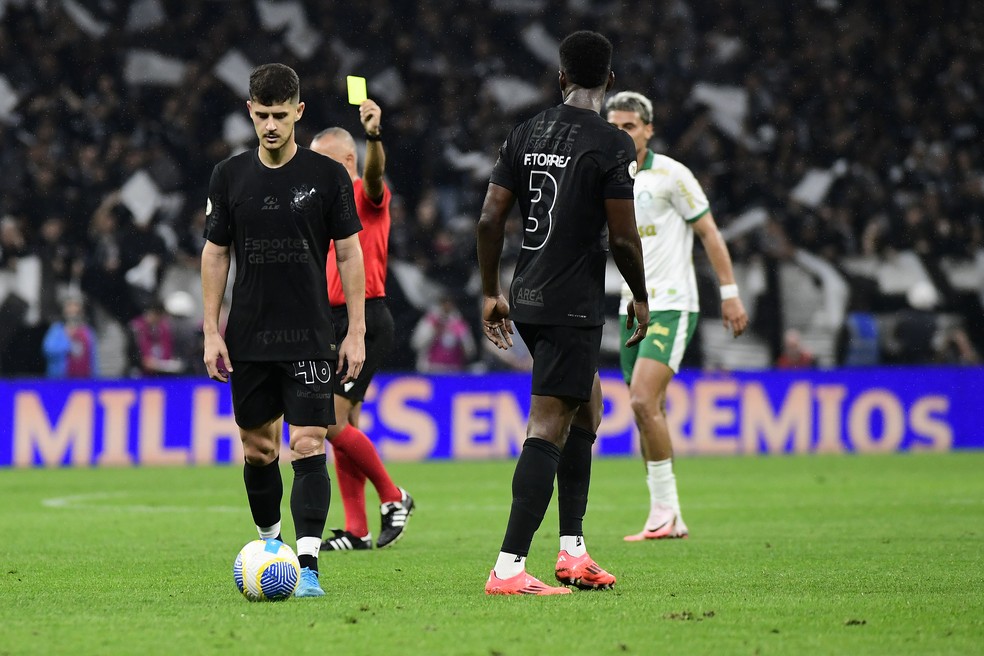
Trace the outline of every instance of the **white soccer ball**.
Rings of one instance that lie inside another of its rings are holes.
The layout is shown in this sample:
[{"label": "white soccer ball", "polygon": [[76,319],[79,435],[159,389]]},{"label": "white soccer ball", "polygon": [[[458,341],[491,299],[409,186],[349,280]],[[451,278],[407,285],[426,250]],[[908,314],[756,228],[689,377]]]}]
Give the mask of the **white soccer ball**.
[{"label": "white soccer ball", "polygon": [[275,601],[287,599],[295,592],[300,576],[300,565],[297,557],[289,546],[275,539],[257,539],[245,545],[235,559],[233,570],[235,582],[240,592],[250,601]]}]

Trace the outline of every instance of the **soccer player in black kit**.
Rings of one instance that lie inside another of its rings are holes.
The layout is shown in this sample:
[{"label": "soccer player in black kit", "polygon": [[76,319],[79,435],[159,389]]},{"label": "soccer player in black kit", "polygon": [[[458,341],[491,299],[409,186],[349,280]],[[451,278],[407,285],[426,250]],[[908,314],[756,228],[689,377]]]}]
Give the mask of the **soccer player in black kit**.
[{"label": "soccer player in black kit", "polygon": [[[549,586],[525,572],[525,562],[533,537],[549,504],[555,477],[558,484],[560,550],[555,569],[557,581],[584,589],[613,588],[616,578],[598,566],[586,551],[582,525],[587,503],[592,449],[602,412],[600,380],[597,371],[602,330],[605,269],[609,245],[616,265],[633,292],[627,323],[637,325],[626,345],[635,345],[645,336],[649,315],[641,242],[636,229],[629,164],[636,158],[632,140],[600,117],[605,94],[615,81],[611,68],[612,45],[597,32],[580,31],[567,36],[560,46],[560,85],[564,102],[515,127],[504,142],[490,180],[478,227],[478,251],[483,290],[483,327],[486,337],[503,350],[512,345],[512,320],[533,355],[532,391],[527,436],[513,475],[511,511],[500,553],[486,584],[486,594],[521,594],[548,595],[570,593],[567,587]],[[517,198],[524,222],[524,240],[507,301],[499,288],[499,268],[506,218]]]},{"label": "soccer player in black kit", "polygon": [[[324,442],[328,426],[335,422],[332,395],[333,376],[356,379],[365,360],[364,271],[358,232],[362,229],[354,206],[352,182],[341,164],[295,144],[294,125],[303,115],[298,76],[283,64],[264,64],[251,71],[247,106],[259,140],[259,147],[229,158],[214,167],[209,187],[201,270],[204,307],[204,360],[211,379],[231,382],[234,412],[245,451],[244,480],[252,516],[260,537],[280,539],[283,486],[278,462],[284,421],[288,422],[294,481],[289,499],[302,575],[294,596],[317,597],[325,594],[318,581],[318,555],[328,511],[330,491]],[[326,278],[326,258],[333,239],[347,305],[350,327],[340,346],[335,343]],[[231,247],[235,248],[237,268],[225,338],[218,331],[219,310],[227,282]]]}]

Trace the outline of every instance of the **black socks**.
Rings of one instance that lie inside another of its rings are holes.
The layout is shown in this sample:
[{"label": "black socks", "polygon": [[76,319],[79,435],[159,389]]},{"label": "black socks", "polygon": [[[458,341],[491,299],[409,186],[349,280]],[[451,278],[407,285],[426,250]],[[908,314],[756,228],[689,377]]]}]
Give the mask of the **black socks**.
[{"label": "black socks", "polygon": [[512,487],[513,501],[505,535],[500,551],[526,557],[534,535],[541,523],[553,493],[553,483],[556,476],[561,455],[560,450],[552,443],[537,437],[528,437],[525,442],[514,472]]},{"label": "black socks", "polygon": [[[315,537],[320,541],[327,518],[330,500],[330,481],[327,470],[325,453],[292,461],[294,480],[291,492],[290,507],[298,540],[307,537]],[[299,555],[300,566],[317,571],[317,555]]]},{"label": "black socks", "polygon": [[283,486],[278,457],[266,465],[252,465],[248,462],[244,463],[243,477],[254,524],[259,527],[271,527],[281,521],[280,505],[283,493]]},{"label": "black socks", "polygon": [[582,526],[587,504],[591,472],[592,448],[597,435],[584,429],[572,426],[560,459],[557,471],[558,488],[559,536],[576,536],[583,535]]}]

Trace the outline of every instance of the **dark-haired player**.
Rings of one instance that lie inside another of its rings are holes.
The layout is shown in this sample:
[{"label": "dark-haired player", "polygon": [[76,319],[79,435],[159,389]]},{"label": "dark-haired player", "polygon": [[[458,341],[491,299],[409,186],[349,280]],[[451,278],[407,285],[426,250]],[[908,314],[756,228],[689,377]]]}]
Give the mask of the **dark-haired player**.
[{"label": "dark-haired player", "polygon": [[[324,596],[318,580],[318,555],[329,504],[330,489],[324,443],[327,427],[335,423],[331,389],[336,375],[348,381],[357,378],[365,359],[364,272],[351,180],[342,165],[296,144],[294,126],[303,113],[298,76],[283,64],[264,64],[251,71],[247,106],[259,140],[259,148],[228,158],[214,167],[209,188],[201,270],[205,316],[204,360],[210,378],[224,382],[231,379],[234,411],[245,453],[244,480],[251,512],[261,538],[280,538],[283,487],[278,460],[284,421],[288,424],[294,474],[290,503],[302,571],[296,597]],[[349,326],[345,339],[336,347],[326,286],[326,259],[332,239],[348,304]],[[230,265],[230,248],[235,247],[237,269],[225,338],[218,333],[218,318]]]},{"label": "dark-haired player", "polygon": [[[665,415],[665,397],[668,384],[678,370],[686,348],[695,332],[699,310],[696,279],[692,256],[694,233],[700,238],[720,282],[722,320],[736,337],[742,334],[748,321],[735,281],[729,252],[713,218],[706,196],[690,170],[670,157],[650,151],[647,145],[653,134],[651,102],[639,93],[624,90],[607,100],[606,111],[608,121],[632,137],[636,151],[635,201],[638,230],[642,239],[652,317],[646,338],[635,349],[621,349],[621,368],[629,389],[639,431],[641,448],[647,471],[647,483],[650,493],[650,511],[642,531],[625,537],[625,541],[687,537],[688,529],[682,517],[672,465],[673,448]],[[632,299],[629,287],[622,285],[622,308]]]},{"label": "dark-haired player", "polygon": [[[524,594],[545,595],[569,593],[569,588],[548,586],[524,571],[527,554],[550,500],[555,478],[558,485],[560,550],[554,571],[558,581],[585,589],[611,588],[616,578],[598,566],[587,553],[582,528],[588,495],[592,449],[602,412],[601,391],[597,368],[602,334],[605,269],[609,245],[618,268],[634,293],[626,324],[638,323],[627,344],[636,344],[644,337],[649,314],[640,239],[635,226],[629,165],[636,155],[631,139],[599,116],[606,91],[613,85],[610,42],[597,32],[580,31],[567,36],[560,45],[560,86],[564,102],[515,127],[502,145],[484,202],[478,232],[478,250],[483,290],[483,330],[499,349],[511,347],[512,319],[533,356],[532,391],[527,437],[513,474],[511,511],[501,550],[485,588],[487,594]],[[506,218],[517,198],[524,221],[524,240],[507,301],[499,287],[499,267]]]},{"label": "dark-haired player", "polygon": [[[355,141],[349,132],[340,127],[329,128],[318,133],[311,142],[311,149],[342,164],[353,183],[356,208],[364,229],[359,235],[366,271],[366,362],[358,378],[343,384],[337,379],[334,390],[334,404],[337,423],[327,431],[334,455],[337,482],[345,513],[345,529],[333,529],[333,536],[323,541],[321,551],[362,550],[373,548],[366,515],[365,482],[368,477],[380,498],[381,527],[376,546],[383,549],[401,538],[414,509],[413,497],[393,483],[372,442],[358,427],[361,406],[372,378],[391,349],[394,341],[394,323],[385,300],[391,193],[384,180],[385,154],[382,143],[381,110],[376,102],[367,98],[359,107],[360,120],[365,131],[366,151],[362,177],[357,174],[357,155]],[[346,299],[335,261],[330,251],[327,265],[328,289],[336,329],[343,335],[348,324]]]}]

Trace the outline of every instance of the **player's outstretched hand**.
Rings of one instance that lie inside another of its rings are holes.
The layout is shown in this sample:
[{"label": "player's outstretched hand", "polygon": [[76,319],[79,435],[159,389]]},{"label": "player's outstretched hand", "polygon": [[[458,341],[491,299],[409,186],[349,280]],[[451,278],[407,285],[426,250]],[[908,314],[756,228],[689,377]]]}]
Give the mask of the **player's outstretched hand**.
[{"label": "player's outstretched hand", "polygon": [[722,301],[722,318],[724,327],[731,330],[733,337],[738,337],[744,332],[748,324],[748,317],[742,302],[740,298],[736,297]]},{"label": "player's outstretched hand", "polygon": [[508,318],[510,309],[508,303],[502,294],[494,296],[484,296],[483,301],[483,331],[486,337],[497,347],[504,350],[512,346],[513,342],[511,336],[514,333],[512,323]]},{"label": "player's outstretched hand", "polygon": [[344,371],[344,375],[341,381],[343,384],[349,382],[356,380],[360,374],[365,361],[365,342],[363,337],[354,334],[350,332],[343,341],[339,349],[338,363],[336,370],[336,376]]},{"label": "player's outstretched hand", "polygon": [[360,116],[360,120],[367,134],[377,134],[380,128],[381,116],[381,110],[377,103],[370,99],[367,99],[360,104],[359,108]]},{"label": "player's outstretched hand", "polygon": [[648,300],[639,301],[634,300],[627,305],[627,312],[626,329],[632,329],[635,322],[635,329],[633,333],[625,343],[625,347],[631,347],[637,345],[646,335],[650,320]]},{"label": "player's outstretched hand", "polygon": [[228,353],[226,344],[222,336],[216,334],[214,335],[206,335],[204,341],[204,361],[208,375],[212,379],[223,383],[228,382],[228,375],[233,369]]}]

